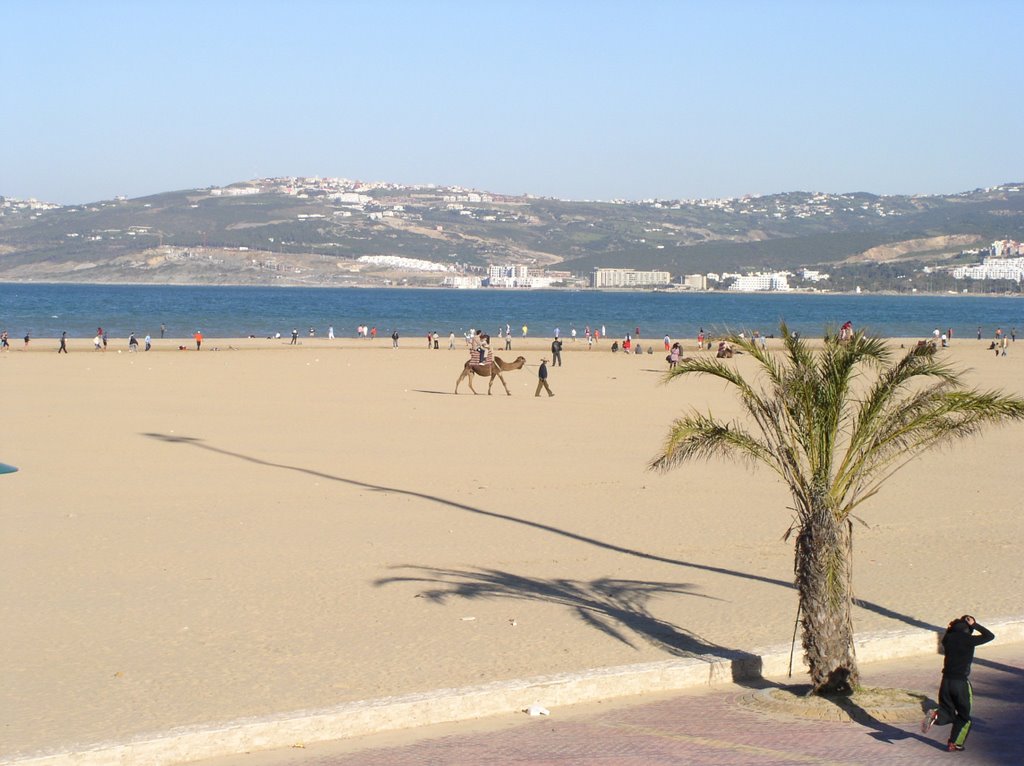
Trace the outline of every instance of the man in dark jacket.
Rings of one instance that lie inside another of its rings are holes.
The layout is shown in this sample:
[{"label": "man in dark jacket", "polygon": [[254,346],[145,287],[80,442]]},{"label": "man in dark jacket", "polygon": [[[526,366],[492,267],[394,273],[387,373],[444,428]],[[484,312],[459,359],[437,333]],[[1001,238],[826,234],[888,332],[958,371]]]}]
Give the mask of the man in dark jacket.
[{"label": "man in dark jacket", "polygon": [[945,656],[939,695],[939,708],[929,712],[922,725],[922,731],[927,733],[933,725],[953,724],[947,746],[948,751],[962,751],[971,726],[972,689],[969,678],[975,647],[987,643],[995,638],[993,633],[976,622],[973,616],[965,615],[950,622],[942,641]]},{"label": "man in dark jacket", "polygon": [[560,338],[556,337],[551,344],[552,362],[552,366],[561,366],[562,364],[561,358],[562,344]]},{"label": "man in dark jacket", "polygon": [[554,396],[547,382],[548,372],[546,364],[548,360],[546,358],[542,358],[538,372],[538,382],[535,395],[539,397],[542,389],[546,391],[549,397]]}]

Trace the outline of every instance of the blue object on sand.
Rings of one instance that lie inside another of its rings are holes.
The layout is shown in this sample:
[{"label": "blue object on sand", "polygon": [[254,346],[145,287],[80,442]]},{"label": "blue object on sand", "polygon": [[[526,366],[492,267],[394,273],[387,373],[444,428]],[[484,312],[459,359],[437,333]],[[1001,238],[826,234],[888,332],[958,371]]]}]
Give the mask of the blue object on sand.
[{"label": "blue object on sand", "polygon": [[4,474],[11,473],[15,472],[19,470],[17,467],[2,463],[0,463],[0,474]]}]

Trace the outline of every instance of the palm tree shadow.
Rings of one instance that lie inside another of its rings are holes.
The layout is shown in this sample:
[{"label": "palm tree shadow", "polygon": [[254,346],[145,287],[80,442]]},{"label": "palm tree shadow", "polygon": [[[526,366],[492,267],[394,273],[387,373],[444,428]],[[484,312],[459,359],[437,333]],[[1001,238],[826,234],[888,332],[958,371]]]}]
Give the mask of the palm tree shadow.
[{"label": "palm tree shadow", "polygon": [[734,678],[738,680],[760,675],[760,660],[756,655],[728,648],[709,641],[697,634],[655,617],[650,608],[651,600],[665,594],[719,600],[696,592],[694,585],[683,583],[653,582],[607,578],[584,581],[562,578],[549,579],[535,578],[490,568],[463,570],[416,566],[394,567],[410,573],[378,579],[374,584],[379,587],[401,583],[412,583],[426,586],[419,595],[438,604],[452,599],[479,600],[505,599],[543,602],[563,606],[575,612],[577,618],[586,625],[634,649],[636,637],[674,656],[708,660],[727,660],[731,662]]},{"label": "palm tree shadow", "polygon": [[[905,730],[881,720],[859,705],[849,697],[838,695],[824,697],[842,710],[854,722],[862,726],[873,730],[870,735],[873,739],[890,744],[900,740],[909,739],[915,739],[932,747],[945,750],[945,745],[940,743],[933,739]],[[924,712],[924,701],[922,701],[922,715]]]},{"label": "palm tree shadow", "polygon": [[[514,524],[528,527],[607,550],[643,559],[772,585],[794,590],[793,582],[707,564],[701,564],[642,551],[601,540],[551,525],[480,508],[431,494],[390,486],[374,484],[303,467],[279,463],[209,445],[200,438],[157,433],[142,433],[146,437],[170,443],[187,445],[262,466],[301,473],[371,491],[414,497],[466,512]],[[868,601],[855,600],[856,605],[869,611],[914,627],[937,631],[941,629],[937,626]]]}]

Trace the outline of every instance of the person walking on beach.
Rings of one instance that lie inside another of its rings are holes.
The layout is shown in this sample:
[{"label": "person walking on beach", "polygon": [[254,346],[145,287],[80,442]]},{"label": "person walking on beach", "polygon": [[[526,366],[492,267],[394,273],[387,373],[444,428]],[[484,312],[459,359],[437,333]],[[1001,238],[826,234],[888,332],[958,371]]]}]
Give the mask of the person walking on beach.
[{"label": "person walking on beach", "polygon": [[453,351],[455,347],[455,336],[454,331],[450,331],[448,349]]},{"label": "person walking on beach", "polygon": [[538,383],[534,396],[539,397],[542,389],[546,391],[549,397],[554,396],[547,382],[548,374],[547,365],[548,360],[542,357],[538,371]]},{"label": "person walking on beach", "polygon": [[962,751],[971,727],[971,713],[973,694],[969,679],[975,647],[992,641],[995,637],[993,633],[976,622],[973,616],[965,615],[950,622],[942,641],[944,659],[939,694],[939,707],[929,712],[922,724],[922,732],[927,733],[933,725],[952,725],[946,749],[951,752]]},{"label": "person walking on beach", "polygon": [[26,332],[25,336],[24,337],[24,347],[27,351],[30,341],[30,332]]},{"label": "person walking on beach", "polygon": [[333,325],[331,325],[328,329],[328,338],[329,340],[333,340],[335,338]]},{"label": "person walking on beach", "polygon": [[194,337],[196,344],[196,349],[197,351],[201,350],[201,345],[203,340],[203,336],[200,330],[197,330],[194,335]]},{"label": "person walking on beach", "polygon": [[1017,331],[1015,325],[1011,330],[1011,334],[1012,342],[1015,342],[1016,340]]},{"label": "person walking on beach", "polygon": [[10,350],[9,337],[8,333],[5,329],[0,335],[0,350]]},{"label": "person walking on beach", "polygon": [[166,327],[164,323],[161,323],[160,328],[160,338],[162,339],[165,337]]},{"label": "person walking on beach", "polygon": [[108,335],[106,329],[102,333],[102,345],[104,353],[107,349],[108,343]]},{"label": "person walking on beach", "polygon": [[297,328],[293,328],[291,335],[291,340],[289,345],[296,345],[297,343],[298,332]]},{"label": "person walking on beach", "polygon": [[977,339],[979,342],[982,338],[982,328],[978,325],[977,332]]},{"label": "person walking on beach", "polygon": [[151,335],[147,333],[144,339],[144,350],[149,351],[152,346],[152,340]]},{"label": "person walking on beach", "polygon": [[506,333],[505,338],[505,350],[512,350],[512,343],[510,334]]},{"label": "person walking on beach", "polygon": [[551,345],[552,361],[552,366],[562,366],[561,353],[563,342],[556,336]]},{"label": "person walking on beach", "polygon": [[399,347],[399,332],[396,330],[394,330],[391,336],[393,344],[393,348],[396,349]]},{"label": "person walking on beach", "polygon": [[133,353],[137,351],[138,343],[136,336],[134,332],[130,333],[128,344],[130,353]]},{"label": "person walking on beach", "polygon": [[66,346],[67,332],[63,331],[60,338],[60,343],[57,354],[62,353],[62,352],[66,354],[68,353]]},{"label": "person walking on beach", "polygon": [[524,340],[527,336],[528,332],[528,327],[525,323],[522,327],[522,337]]}]

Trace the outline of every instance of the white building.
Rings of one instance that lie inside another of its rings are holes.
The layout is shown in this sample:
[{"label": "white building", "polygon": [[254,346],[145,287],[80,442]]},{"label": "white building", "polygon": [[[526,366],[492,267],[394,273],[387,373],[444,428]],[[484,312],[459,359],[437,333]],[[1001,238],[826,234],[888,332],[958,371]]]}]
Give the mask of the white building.
[{"label": "white building", "polygon": [[683,287],[687,289],[698,290],[707,290],[707,277],[702,274],[689,274],[681,277],[680,284]]},{"label": "white building", "polygon": [[1019,282],[1024,281],[1024,257],[1016,258],[985,258],[983,263],[955,268],[952,272],[954,279],[970,279],[974,280],[995,279],[1006,279]]},{"label": "white building", "polygon": [[593,288],[643,287],[666,286],[671,283],[671,273],[663,271],[638,271],[633,269],[615,268],[595,268],[592,277],[592,284]]},{"label": "white building", "polygon": [[761,273],[738,276],[729,287],[729,291],[787,291],[791,289],[788,283],[787,274],[779,272]]},{"label": "white building", "polygon": [[457,276],[452,275],[444,277],[440,286],[457,289],[477,289],[481,287],[482,283],[481,278],[477,276]]}]

